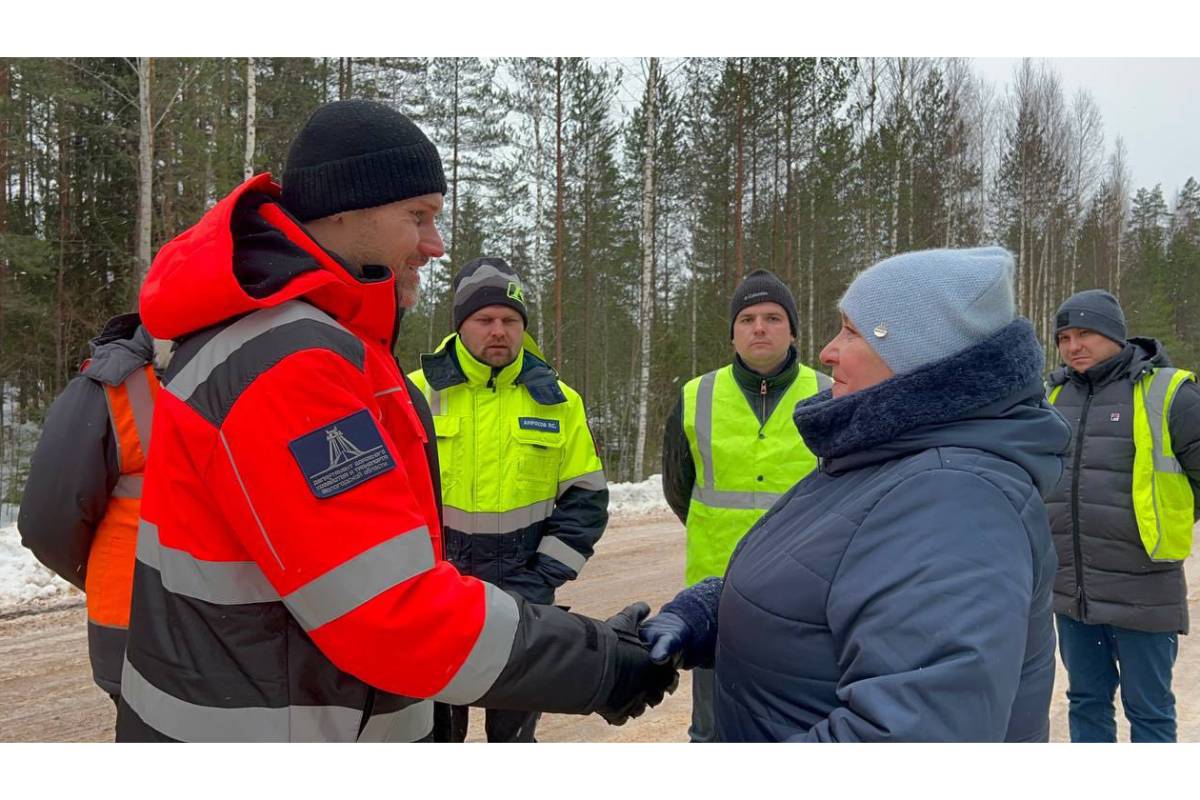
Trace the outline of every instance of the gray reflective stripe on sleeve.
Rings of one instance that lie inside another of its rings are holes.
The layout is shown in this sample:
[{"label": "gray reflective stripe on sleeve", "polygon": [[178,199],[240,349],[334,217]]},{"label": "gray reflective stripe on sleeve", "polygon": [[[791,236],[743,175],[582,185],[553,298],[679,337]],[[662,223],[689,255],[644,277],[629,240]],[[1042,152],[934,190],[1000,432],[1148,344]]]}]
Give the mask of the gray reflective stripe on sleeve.
[{"label": "gray reflective stripe on sleeve", "polygon": [[338,706],[292,706],[277,708],[257,707],[227,708],[198,705],[175,697],[155,686],[137,671],[126,658],[122,669],[121,697],[143,721],[157,731],[173,739],[186,742],[304,742],[355,741],[362,715],[362,710]]},{"label": "gray reflective stripe on sleeve", "polygon": [[283,602],[305,630],[312,631],[342,616],[389,589],[432,568],[435,563],[432,541],[427,527],[421,526],[382,542],[359,554],[283,597]]},{"label": "gray reflective stripe on sleeve", "polygon": [[375,393],[374,396],[378,397],[393,393],[401,392],[406,390],[406,388],[403,384],[398,386],[393,387]]},{"label": "gray reflective stripe on sleeve", "polygon": [[374,715],[368,721],[358,738],[359,742],[367,743],[388,742],[415,742],[421,740],[432,731],[434,722],[434,703],[430,700],[421,700],[401,710]]},{"label": "gray reflective stripe on sleeve", "polygon": [[1153,453],[1153,467],[1155,471],[1180,474],[1184,473],[1182,466],[1175,457],[1165,454],[1163,423],[1166,410],[1167,393],[1172,379],[1178,369],[1166,367],[1156,370],[1151,379],[1147,390],[1144,395],[1145,401],[1145,409],[1152,435]]},{"label": "gray reflective stripe on sleeve", "polygon": [[232,470],[254,519],[265,542],[281,570],[285,569],[284,565],[268,535],[248,492],[238,469],[228,442],[223,431],[219,431],[219,436],[228,458]]},{"label": "gray reflective stripe on sleeve", "polygon": [[551,498],[518,509],[502,512],[470,512],[448,505],[444,506],[444,526],[466,534],[502,534],[511,533],[533,525],[548,518],[554,509],[555,499]]},{"label": "gray reflective stripe on sleeve", "polygon": [[697,390],[695,416],[695,431],[697,439],[697,448],[702,462],[704,486],[711,489],[714,485],[713,452],[712,448],[714,391],[716,372],[710,372],[702,376]]},{"label": "gray reflective stripe on sleeve", "polygon": [[820,371],[814,370],[816,377],[818,391],[823,391],[829,388],[833,385],[833,381],[831,377]]},{"label": "gray reflective stripe on sleeve", "polygon": [[157,527],[143,520],[139,524],[137,547],[137,560],[159,571],[163,587],[173,593],[220,605],[230,605],[280,601],[281,597],[267,579],[257,564],[251,561],[211,561],[199,559],[179,549],[162,546],[159,540]]},{"label": "gray reflective stripe on sleeve", "polygon": [[136,499],[141,497],[143,485],[143,475],[139,474],[127,475],[123,474],[119,476],[111,496],[115,498],[131,498]]},{"label": "gray reflective stripe on sleeve", "polygon": [[206,380],[216,367],[228,359],[232,353],[249,341],[281,325],[306,319],[321,322],[353,336],[327,314],[305,302],[286,302],[274,308],[254,312],[231,324],[207,342],[169,382],[166,387],[175,396],[187,401],[200,385]]},{"label": "gray reflective stripe on sleeve", "polygon": [[153,401],[146,368],[139,368],[129,375],[125,382],[126,390],[139,439],[142,452],[144,456],[148,456],[151,437],[153,414]]},{"label": "gray reflective stripe on sleeve", "polygon": [[449,683],[431,699],[456,705],[467,705],[481,697],[494,683],[509,660],[519,621],[519,612],[515,599],[492,584],[484,582],[486,607],[484,624],[468,656]]},{"label": "gray reflective stripe on sleeve", "polygon": [[782,495],[775,493],[762,492],[716,491],[698,485],[693,488],[692,497],[699,502],[709,507],[718,508],[748,510],[769,510]]},{"label": "gray reflective stripe on sleeve", "polygon": [[603,469],[587,473],[562,481],[558,484],[557,496],[561,497],[568,489],[576,487],[593,491],[599,491],[607,489],[607,482]]},{"label": "gray reflective stripe on sleeve", "polygon": [[586,564],[586,558],[557,537],[548,536],[542,538],[537,549],[537,552],[548,556],[558,561],[578,575]]}]

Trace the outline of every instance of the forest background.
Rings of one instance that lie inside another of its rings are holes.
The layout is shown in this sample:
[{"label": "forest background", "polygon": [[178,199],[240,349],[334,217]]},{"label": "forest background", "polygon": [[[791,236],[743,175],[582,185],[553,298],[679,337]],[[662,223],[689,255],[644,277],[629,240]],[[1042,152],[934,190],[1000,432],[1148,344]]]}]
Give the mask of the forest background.
[{"label": "forest background", "polygon": [[409,370],[451,330],[449,277],[475,255],[502,256],[524,275],[531,311],[530,330],[565,381],[581,392],[610,480],[637,480],[658,469],[662,423],[687,378],[729,361],[728,297],[743,275],[759,266],[775,271],[791,286],[800,307],[799,353],[810,365],[837,327],[836,300],[856,271],[889,254],[915,249],[1000,243],[1018,256],[1018,303],[1050,347],[1053,311],[1064,297],[1082,288],[1107,288],[1122,299],[1133,333],[1161,338],[1179,366],[1200,366],[1200,315],[1192,309],[1200,287],[1200,188],[1194,176],[1179,176],[1178,192],[1134,185],[1121,138],[1106,139],[1099,107],[1085,89],[1068,96],[1057,73],[1044,62],[1022,61],[1003,94],[975,72],[969,59],[874,58],[522,59],[434,58],[0,58],[0,503],[16,504],[44,411],[87,355],[87,343],[108,316],[135,308],[138,286],[154,253],[252,172],[281,173],[289,141],[317,103],[361,96],[387,102],[416,119],[442,151],[449,188],[441,223],[447,254],[424,272],[421,302],[405,316],[396,354]]}]

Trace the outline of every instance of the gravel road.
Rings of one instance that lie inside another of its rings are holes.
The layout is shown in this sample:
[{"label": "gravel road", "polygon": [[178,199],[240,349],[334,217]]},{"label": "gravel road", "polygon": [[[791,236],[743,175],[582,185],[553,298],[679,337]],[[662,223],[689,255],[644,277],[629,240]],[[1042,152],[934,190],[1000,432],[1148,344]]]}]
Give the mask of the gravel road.
[{"label": "gravel road", "polygon": [[[0,741],[111,741],[115,714],[111,700],[92,683],[87,655],[84,608],[76,603],[38,613],[0,618]],[[654,516],[614,520],[580,579],[560,591],[559,602],[592,616],[608,616],[635,599],[647,600],[655,610],[683,586],[683,529],[672,517]],[[690,679],[684,674],[677,692],[655,709],[621,727],[610,727],[597,716],[545,715],[539,725],[537,738],[547,742],[683,742],[690,717]],[[1177,697],[1180,741],[1200,742],[1200,643],[1195,636],[1182,637],[1173,683]],[[1052,708],[1052,740],[1066,741],[1065,675],[1060,665]],[[1194,552],[1188,566],[1192,619],[1200,619],[1200,560]],[[471,741],[482,740],[482,711],[472,710]],[[1128,727],[1118,713],[1121,739],[1128,740]]]}]

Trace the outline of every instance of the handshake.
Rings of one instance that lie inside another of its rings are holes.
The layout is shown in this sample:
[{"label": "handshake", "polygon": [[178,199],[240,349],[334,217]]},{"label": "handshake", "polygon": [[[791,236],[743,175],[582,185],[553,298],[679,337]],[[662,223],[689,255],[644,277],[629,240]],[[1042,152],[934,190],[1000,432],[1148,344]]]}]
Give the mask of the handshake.
[{"label": "handshake", "polygon": [[665,695],[673,692],[678,685],[678,669],[711,665],[715,646],[717,602],[724,582],[719,579],[708,579],[683,591],[656,616],[647,620],[650,608],[644,601],[632,604],[604,622],[617,636],[614,670],[615,680],[606,698],[595,710],[610,724],[620,725],[662,702]]}]

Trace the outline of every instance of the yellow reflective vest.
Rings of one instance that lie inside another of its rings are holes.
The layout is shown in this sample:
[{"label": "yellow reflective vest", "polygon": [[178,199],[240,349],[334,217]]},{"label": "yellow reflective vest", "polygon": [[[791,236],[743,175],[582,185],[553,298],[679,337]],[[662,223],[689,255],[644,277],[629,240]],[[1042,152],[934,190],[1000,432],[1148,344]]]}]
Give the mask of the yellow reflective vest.
[{"label": "yellow reflective vest", "polygon": [[731,364],[693,379],[684,386],[682,420],[697,473],[687,515],[686,581],[689,586],[709,576],[723,576],[733,551],[739,540],[776,500],[817,466],[817,457],[805,446],[791,415],[797,403],[819,391],[816,371],[801,364],[797,375],[765,423],[761,424],[736,381]]},{"label": "yellow reflective vest", "polygon": [[436,433],[444,510],[446,555],[463,572],[517,591],[533,602],[550,602],[556,587],[580,574],[607,522],[607,485],[580,396],[560,380],[546,363],[533,339],[526,334],[522,353],[512,364],[497,370],[473,358],[456,334],[446,338],[434,353],[422,356],[422,369],[409,375],[429,403]]},{"label": "yellow reflective vest", "polygon": [[[1169,423],[1171,405],[1180,385],[1187,380],[1197,380],[1194,372],[1161,366],[1140,377],[1134,386],[1133,397],[1134,415],[1132,424],[1135,450],[1132,478],[1132,499],[1142,545],[1150,559],[1156,561],[1182,561],[1191,553],[1194,520],[1194,498],[1190,483],[1172,448]],[[1049,391],[1048,400],[1054,405],[1063,387],[1062,383]]]}]

